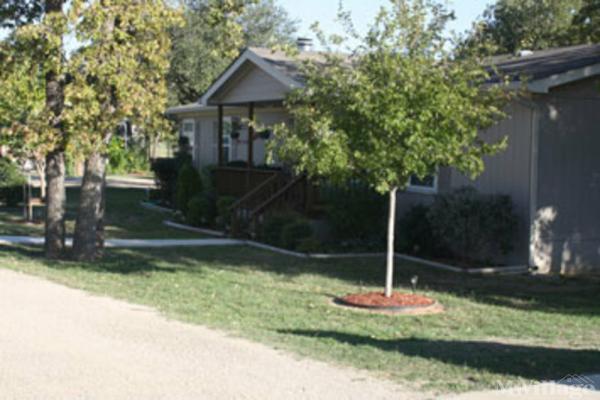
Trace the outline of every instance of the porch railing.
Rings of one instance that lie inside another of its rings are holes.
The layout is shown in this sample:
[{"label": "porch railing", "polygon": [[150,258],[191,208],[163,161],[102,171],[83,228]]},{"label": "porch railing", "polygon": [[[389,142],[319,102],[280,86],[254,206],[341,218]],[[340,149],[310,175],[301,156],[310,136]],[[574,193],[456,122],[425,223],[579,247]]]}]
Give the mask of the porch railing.
[{"label": "porch railing", "polygon": [[253,169],[233,167],[217,167],[214,171],[216,190],[219,195],[233,196],[240,198],[267,180],[280,173],[278,170],[260,169]]}]

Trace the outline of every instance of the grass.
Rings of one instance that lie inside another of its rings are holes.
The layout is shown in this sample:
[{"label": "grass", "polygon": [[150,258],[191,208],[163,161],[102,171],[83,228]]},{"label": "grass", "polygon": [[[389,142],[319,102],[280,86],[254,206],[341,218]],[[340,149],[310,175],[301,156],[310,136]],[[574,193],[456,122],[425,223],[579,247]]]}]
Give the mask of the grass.
[{"label": "grass", "polygon": [[380,289],[384,275],[383,260],[369,259],[341,260],[301,260],[245,247],[214,247],[149,250],[110,250],[103,261],[91,264],[66,261],[50,262],[42,258],[41,250],[24,247],[4,247],[0,253],[0,266],[42,276],[61,283],[93,292],[155,307],[170,317],[218,328],[306,356],[363,369],[418,389],[439,392],[458,392],[476,389],[497,388],[497,384],[518,383],[561,378],[566,375],[598,371],[600,367],[600,284],[594,280],[518,277],[482,277],[452,274],[404,263],[397,265],[396,285],[407,291],[411,275],[419,274],[420,292],[438,299],[448,310],[443,314],[423,316],[401,316],[375,315],[331,306],[330,301],[336,295]]},{"label": "grass", "polygon": [[[208,237],[201,234],[174,229],[163,225],[162,221],[168,217],[164,214],[140,207],[140,202],[146,198],[145,191],[140,189],[125,189],[107,188],[106,232],[107,238],[127,239],[131,238],[150,239],[162,239],[195,238]],[[35,223],[26,223],[23,219],[22,209],[10,209],[2,208],[0,212],[0,235],[43,236],[44,226],[42,220]],[[79,188],[67,188],[67,233],[69,237],[73,234],[78,204],[79,194]]]}]

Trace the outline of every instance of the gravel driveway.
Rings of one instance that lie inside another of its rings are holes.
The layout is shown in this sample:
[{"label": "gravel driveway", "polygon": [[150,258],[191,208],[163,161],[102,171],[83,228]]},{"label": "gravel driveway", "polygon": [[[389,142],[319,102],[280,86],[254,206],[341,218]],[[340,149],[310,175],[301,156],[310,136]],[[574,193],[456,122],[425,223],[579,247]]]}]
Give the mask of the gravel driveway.
[{"label": "gravel driveway", "polygon": [[5,399],[259,399],[418,399],[424,397],[392,383],[375,379],[363,373],[293,356],[247,340],[230,337],[218,331],[165,319],[151,309],[85,293],[26,275],[0,269],[0,398]]}]

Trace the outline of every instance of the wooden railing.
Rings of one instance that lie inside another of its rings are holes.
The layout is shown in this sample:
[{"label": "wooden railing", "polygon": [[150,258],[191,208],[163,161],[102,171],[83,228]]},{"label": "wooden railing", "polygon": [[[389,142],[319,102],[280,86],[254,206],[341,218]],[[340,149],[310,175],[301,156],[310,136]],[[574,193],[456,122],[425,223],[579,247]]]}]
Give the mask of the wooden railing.
[{"label": "wooden railing", "polygon": [[214,171],[215,184],[217,193],[221,196],[232,196],[240,198],[244,196],[258,186],[275,175],[279,174],[281,171],[265,169],[253,169],[233,167],[217,167]]},{"label": "wooden railing", "polygon": [[301,175],[293,177],[280,173],[261,184],[242,198],[231,207],[232,223],[232,233],[237,236],[241,235],[245,233],[252,236],[257,233],[258,228],[265,215],[276,210],[285,209],[291,209],[303,213],[307,210],[308,199],[307,180],[306,175]]}]

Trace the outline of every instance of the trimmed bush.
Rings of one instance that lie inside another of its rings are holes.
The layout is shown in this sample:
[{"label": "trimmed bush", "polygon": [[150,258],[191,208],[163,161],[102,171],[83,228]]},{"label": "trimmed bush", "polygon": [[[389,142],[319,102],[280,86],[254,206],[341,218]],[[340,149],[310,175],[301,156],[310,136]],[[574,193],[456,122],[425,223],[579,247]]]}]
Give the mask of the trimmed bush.
[{"label": "trimmed bush", "polygon": [[386,196],[382,196],[366,185],[356,181],[351,181],[344,185],[321,185],[321,197],[327,205],[326,218],[336,242],[344,242],[358,248],[385,248],[386,226],[386,221],[388,206],[388,200]]},{"label": "trimmed bush", "polygon": [[447,194],[437,196],[428,214],[429,219],[434,233],[452,252],[455,257],[470,263],[482,262],[487,263],[502,255],[509,253],[513,248],[518,226],[518,219],[514,212],[512,201],[509,196],[501,195],[481,195],[473,187],[464,187]]},{"label": "trimmed bush", "polygon": [[309,222],[301,219],[294,222],[285,225],[282,230],[281,240],[283,247],[288,249],[295,250],[297,249],[300,243],[312,237],[313,235],[313,229]]},{"label": "trimmed bush", "polygon": [[175,203],[175,199],[177,179],[179,166],[179,160],[175,158],[157,158],[152,161],[151,168],[154,173],[156,183],[160,192],[159,196],[159,200],[163,205],[173,206]]},{"label": "trimmed bush", "polygon": [[297,251],[305,253],[316,253],[322,251],[323,247],[320,241],[314,237],[310,237],[305,239],[300,240],[296,248]]},{"label": "trimmed bush", "polygon": [[231,223],[231,212],[230,207],[234,204],[237,199],[232,196],[219,196],[216,202],[217,216],[217,226],[221,228],[227,228]]},{"label": "trimmed bush", "polygon": [[266,217],[261,227],[259,238],[262,241],[275,246],[283,246],[282,235],[284,227],[297,221],[300,218],[297,214],[289,212],[282,212],[278,213],[272,214]]},{"label": "trimmed bush", "polygon": [[448,255],[448,252],[440,238],[435,235],[432,225],[429,219],[430,207],[420,204],[412,207],[398,220],[396,231],[396,247],[398,252],[417,256],[434,257],[444,257]]},{"label": "trimmed bush", "polygon": [[16,164],[6,158],[0,158],[0,200],[4,202],[6,206],[13,207],[17,206],[19,202],[23,200],[23,186],[26,182],[26,180]]},{"label": "trimmed bush", "polygon": [[187,217],[188,204],[193,197],[201,193],[202,189],[202,183],[198,171],[189,163],[185,163],[181,168],[178,173],[176,191],[176,204],[178,209]]}]

